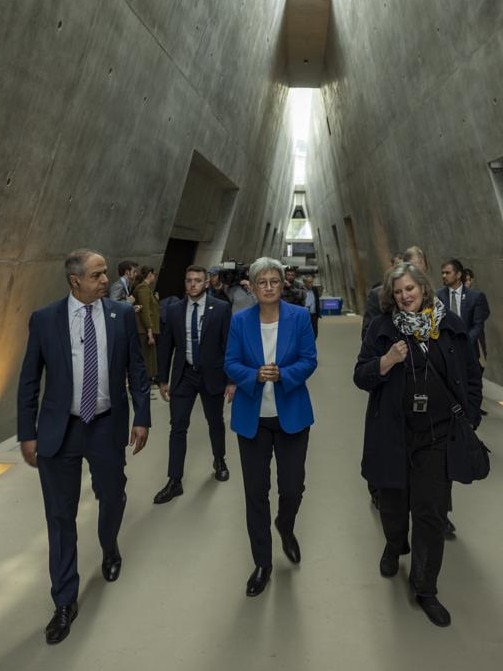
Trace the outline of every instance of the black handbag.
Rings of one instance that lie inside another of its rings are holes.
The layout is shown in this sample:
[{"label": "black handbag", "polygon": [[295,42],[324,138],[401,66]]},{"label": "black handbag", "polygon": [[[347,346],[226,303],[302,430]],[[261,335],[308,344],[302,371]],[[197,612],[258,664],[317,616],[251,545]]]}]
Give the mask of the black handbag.
[{"label": "black handbag", "polygon": [[[452,416],[448,437],[447,458],[447,466],[449,479],[465,484],[469,484],[475,480],[481,480],[486,478],[490,471],[489,449],[479,438],[467,418],[462,407],[447,387],[443,379],[435,368],[430,360],[428,365],[440,383],[448,399]],[[455,458],[449,459],[449,452],[455,452]]]}]

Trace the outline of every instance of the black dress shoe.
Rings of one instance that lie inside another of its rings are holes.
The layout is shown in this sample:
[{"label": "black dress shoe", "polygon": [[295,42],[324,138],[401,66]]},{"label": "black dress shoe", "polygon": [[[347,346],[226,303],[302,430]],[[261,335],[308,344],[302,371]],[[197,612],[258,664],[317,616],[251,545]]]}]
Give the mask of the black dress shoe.
[{"label": "black dress shoe", "polygon": [[442,627],[448,627],[451,623],[451,618],[449,613],[445,607],[441,604],[435,596],[420,596],[416,596],[416,600],[431,622],[437,626]]},{"label": "black dress shoe", "polygon": [[450,539],[448,538],[452,538],[455,536],[456,528],[454,524],[448,519],[450,518],[446,518],[446,521],[444,529],[444,537]]},{"label": "black dress shoe", "polygon": [[267,567],[257,566],[247,582],[246,595],[252,597],[261,594],[264,590],[270,578],[272,567]]},{"label": "black dress shoe", "polygon": [[399,567],[399,555],[394,551],[390,549],[387,544],[382,555],[380,562],[379,569],[380,567],[380,572],[383,577],[392,577],[396,575],[398,571]]},{"label": "black dress shoe", "polygon": [[183,494],[183,489],[181,480],[177,480],[170,477],[166,485],[166,486],[157,493],[154,498],[154,504],[160,504],[168,502],[175,497]]},{"label": "black dress shoe", "polygon": [[278,518],[276,518],[274,523],[281,537],[283,550],[288,559],[293,563],[297,564],[301,562],[301,557],[300,548],[297,539],[293,533],[284,533],[279,529],[278,522]]},{"label": "black dress shoe", "polygon": [[215,459],[213,463],[213,467],[215,471],[215,479],[222,482],[229,480],[229,471],[224,458],[223,457]]},{"label": "black dress shoe", "polygon": [[107,582],[113,582],[117,580],[120,575],[122,560],[117,543],[115,548],[108,552],[103,552],[102,570],[103,576]]},{"label": "black dress shoe", "polygon": [[51,620],[48,624],[45,631],[47,644],[51,645],[58,644],[66,638],[70,632],[71,624],[78,614],[78,606],[76,602],[69,605],[57,607]]},{"label": "black dress shoe", "polygon": [[487,416],[488,412],[482,409],[480,409],[480,412],[482,416]]}]

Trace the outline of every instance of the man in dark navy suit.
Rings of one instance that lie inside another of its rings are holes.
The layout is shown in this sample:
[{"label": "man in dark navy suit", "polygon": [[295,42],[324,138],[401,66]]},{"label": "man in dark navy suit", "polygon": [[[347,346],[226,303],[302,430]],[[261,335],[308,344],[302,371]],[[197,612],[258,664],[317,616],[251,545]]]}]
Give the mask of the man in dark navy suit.
[{"label": "man in dark navy suit", "polygon": [[[182,481],[187,444],[187,435],[191,414],[196,398],[199,393],[208,427],[213,456],[213,467],[217,481],[228,481],[229,473],[225,460],[225,426],[223,416],[224,399],[231,401],[235,388],[228,379],[224,371],[224,358],[231,315],[231,305],[206,294],[207,283],[205,267],[192,265],[186,269],[185,278],[186,295],[184,300],[167,307],[165,328],[159,339],[159,365],[160,391],[164,400],[170,402],[171,426],[169,446],[168,483],[154,496],[154,503],[163,504],[183,493]],[[173,365],[170,379],[170,370],[174,355]]]},{"label": "man in dark navy suit", "polygon": [[[49,566],[55,612],[46,629],[47,644],[57,644],[66,637],[78,612],[77,601],[79,586],[76,520],[81,484],[82,458],[88,461],[95,495],[99,502],[98,534],[103,553],[102,574],[111,583],[119,577],[121,561],[117,540],[125,506],[125,448],[128,443],[134,447],[133,454],[139,452],[147,441],[150,422],[150,389],[141,352],[133,307],[126,302],[120,303],[106,299],[108,284],[106,261],[100,253],[86,249],[71,252],[65,263],[66,276],[71,289],[69,296],[33,313],[30,320],[29,338],[20,377],[18,396],[18,436],[25,461],[38,469],[43,493],[49,538]],[[134,406],[133,427],[129,436],[129,406],[126,388],[127,376]],[[41,378],[45,371],[45,386],[39,409]]]},{"label": "man in dark navy suit", "polygon": [[455,311],[465,324],[477,361],[480,357],[479,344],[485,356],[486,352],[484,324],[490,314],[489,306],[482,292],[465,287],[462,281],[463,266],[459,260],[451,259],[443,264],[441,269],[444,286],[437,291],[437,295],[447,308]]}]

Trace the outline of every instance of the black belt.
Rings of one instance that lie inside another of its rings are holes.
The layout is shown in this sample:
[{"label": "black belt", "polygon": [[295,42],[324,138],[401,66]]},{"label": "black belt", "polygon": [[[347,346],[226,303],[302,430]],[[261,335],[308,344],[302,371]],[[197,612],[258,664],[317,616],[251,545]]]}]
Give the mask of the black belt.
[{"label": "black belt", "polygon": [[[93,422],[99,419],[101,419],[107,417],[111,415],[111,408],[101,413],[95,415],[89,423]],[[77,420],[81,420],[81,417],[77,415],[71,415],[70,417]]]},{"label": "black belt", "polygon": [[185,362],[185,369],[189,369],[195,372],[200,372],[200,367],[196,367],[193,365],[187,362]]}]

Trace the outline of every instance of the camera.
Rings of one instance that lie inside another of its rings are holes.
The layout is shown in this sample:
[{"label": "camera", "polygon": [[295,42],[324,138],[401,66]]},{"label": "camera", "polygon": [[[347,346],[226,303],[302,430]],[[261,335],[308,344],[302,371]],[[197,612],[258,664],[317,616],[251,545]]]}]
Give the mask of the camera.
[{"label": "camera", "polygon": [[413,412],[418,413],[426,413],[427,411],[428,396],[424,394],[414,394],[413,401]]},{"label": "camera", "polygon": [[222,268],[223,282],[229,287],[237,285],[244,279],[248,279],[248,275],[249,265],[233,260],[222,262],[221,266]]}]

